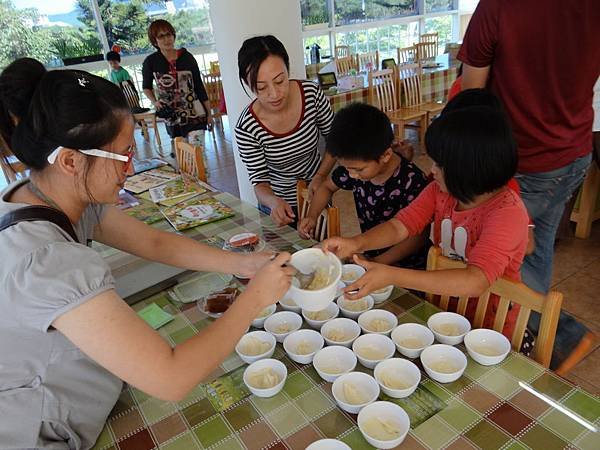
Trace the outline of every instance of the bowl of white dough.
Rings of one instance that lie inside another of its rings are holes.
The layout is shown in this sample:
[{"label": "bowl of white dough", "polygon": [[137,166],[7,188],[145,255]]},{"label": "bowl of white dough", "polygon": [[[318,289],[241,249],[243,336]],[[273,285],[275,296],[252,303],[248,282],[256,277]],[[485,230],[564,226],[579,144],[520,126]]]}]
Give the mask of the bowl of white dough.
[{"label": "bowl of white dough", "polygon": [[280,392],[284,385],[287,377],[287,368],[281,361],[274,359],[263,359],[250,364],[245,370],[243,376],[243,381],[251,392],[258,397],[271,397]]},{"label": "bowl of white dough", "polygon": [[357,422],[359,429],[369,444],[380,449],[391,449],[400,445],[403,441],[408,433],[410,426],[410,420],[408,415],[403,408],[391,402],[383,401],[377,401],[363,408],[358,415]]},{"label": "bowl of white dough", "polygon": [[285,298],[289,298],[294,301],[297,306],[306,311],[320,311],[326,308],[334,299],[337,291],[337,287],[342,275],[342,266],[341,262],[337,256],[330,252],[325,254],[321,249],[313,248],[300,250],[291,256],[290,264],[303,274],[313,274],[312,278],[309,284],[302,288],[299,277],[294,277]]}]

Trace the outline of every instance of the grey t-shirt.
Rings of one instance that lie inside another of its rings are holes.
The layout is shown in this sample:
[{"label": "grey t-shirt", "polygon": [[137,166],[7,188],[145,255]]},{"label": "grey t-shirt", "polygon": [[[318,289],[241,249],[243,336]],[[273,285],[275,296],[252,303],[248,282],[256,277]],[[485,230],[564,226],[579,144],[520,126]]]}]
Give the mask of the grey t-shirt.
[{"label": "grey t-shirt", "polygon": [[[62,334],[50,326],[56,318],[107,290],[114,288],[114,280],[107,264],[97,252],[84,245],[76,243],[58,226],[46,221],[20,222],[0,233],[0,385],[0,448],[88,449],[93,446],[122,388],[122,381],[87,357]],[[87,208],[81,219],[74,227],[80,242],[85,243],[92,237],[94,228],[104,212],[104,207],[95,205]],[[10,211],[27,205],[6,202],[7,193],[29,180],[23,180],[7,187],[0,195],[0,216]]]}]

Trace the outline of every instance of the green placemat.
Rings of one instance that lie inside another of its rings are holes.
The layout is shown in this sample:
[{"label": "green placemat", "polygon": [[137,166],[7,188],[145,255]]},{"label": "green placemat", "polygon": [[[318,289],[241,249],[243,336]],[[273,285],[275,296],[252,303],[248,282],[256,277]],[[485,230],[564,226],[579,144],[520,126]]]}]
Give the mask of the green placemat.
[{"label": "green placemat", "polygon": [[155,330],[166,324],[174,319],[174,316],[166,312],[159,307],[156,303],[153,303],[140,310],[137,314]]}]

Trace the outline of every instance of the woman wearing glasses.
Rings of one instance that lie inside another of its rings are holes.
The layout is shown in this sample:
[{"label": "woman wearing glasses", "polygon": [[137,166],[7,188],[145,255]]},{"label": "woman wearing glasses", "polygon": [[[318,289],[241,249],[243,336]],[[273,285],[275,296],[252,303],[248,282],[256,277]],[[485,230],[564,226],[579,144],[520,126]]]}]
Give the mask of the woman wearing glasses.
[{"label": "woman wearing glasses", "polygon": [[[198,65],[193,55],[184,48],[176,49],[175,44],[176,32],[172,25],[167,21],[160,19],[151,23],[148,30],[148,37],[151,44],[158,50],[146,58],[143,63],[142,73],[143,77],[143,90],[146,96],[151,100],[159,115],[167,120],[167,131],[171,138],[182,136],[187,137],[190,132],[206,129],[212,125],[211,109]],[[156,94],[153,88],[154,81],[156,85]]]},{"label": "woman wearing glasses", "polygon": [[[261,310],[280,299],[289,287],[291,272],[285,265],[290,255],[282,254],[269,263],[269,254],[246,256],[212,248],[177,234],[158,231],[130,217],[110,205],[117,202],[118,194],[131,170],[131,146],[134,126],[127,103],[118,87],[107,80],[79,71],[47,71],[38,63],[20,59],[6,68],[0,76],[0,133],[15,155],[32,170],[29,178],[15,182],[0,193],[0,224],[6,215],[32,205],[51,207],[67,217],[75,232],[74,237],[52,222],[41,220],[17,223],[0,231],[0,418],[0,447],[13,448],[87,449],[93,446],[126,381],[151,396],[178,402],[232,352],[234,346]],[[192,270],[240,273],[253,278],[245,290],[221,318],[195,336],[172,348],[117,295],[110,269],[98,253],[85,245],[90,238],[147,259]]]}]

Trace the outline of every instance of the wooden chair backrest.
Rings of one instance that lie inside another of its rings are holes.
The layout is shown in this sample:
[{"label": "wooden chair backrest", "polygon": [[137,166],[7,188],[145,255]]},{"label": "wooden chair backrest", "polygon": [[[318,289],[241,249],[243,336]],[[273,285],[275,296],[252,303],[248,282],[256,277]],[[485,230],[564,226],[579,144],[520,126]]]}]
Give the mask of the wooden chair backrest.
[{"label": "wooden chair backrest", "polygon": [[220,65],[218,61],[211,61],[210,64],[210,74],[216,75],[220,75]]},{"label": "wooden chair backrest", "polygon": [[203,147],[198,145],[194,146],[188,143],[181,136],[174,139],[176,159],[180,173],[205,182],[207,181],[206,171],[203,156]]},{"label": "wooden chair backrest", "polygon": [[336,60],[336,67],[338,76],[348,75],[352,69],[357,70],[357,65],[354,57],[351,54],[350,56],[338,58]]},{"label": "wooden chair backrest", "polygon": [[349,46],[343,45],[339,45],[341,46],[335,46],[335,57],[336,59],[350,56],[350,51]]},{"label": "wooden chair backrest", "polygon": [[207,74],[202,74],[204,83],[205,89],[207,93],[210,106],[213,111],[218,111],[221,101],[222,83],[220,74],[209,73]]},{"label": "wooden chair backrest", "polygon": [[436,57],[438,53],[437,43],[433,42],[421,42],[416,44],[415,44],[417,51],[417,57],[418,61],[422,61],[428,59]]},{"label": "wooden chair backrest", "polygon": [[140,101],[139,96],[133,85],[131,81],[127,80],[120,83],[120,87],[125,97],[130,108],[140,107]]},{"label": "wooden chair backrest", "polygon": [[417,47],[414,45],[407,47],[401,48],[397,48],[397,55],[398,65],[409,63],[417,63]]},{"label": "wooden chair backrest", "polygon": [[[541,314],[540,328],[534,349],[533,358],[544,367],[549,367],[563,298],[562,294],[552,290],[546,296],[534,291],[521,282],[517,282],[504,278],[500,278],[484,293],[478,299],[473,327],[478,329],[482,326],[490,295],[495,294],[500,298],[499,305],[493,325],[493,329],[502,332],[511,301],[521,306],[511,341],[512,350],[519,351],[530,314],[532,310]],[[435,270],[465,268],[465,263],[444,257],[438,247],[432,247],[429,252],[427,262],[427,270]],[[469,298],[459,296],[457,310],[458,314],[464,315]],[[441,295],[439,307],[447,311],[450,297]],[[427,294],[428,300],[432,301],[433,295]]]},{"label": "wooden chair backrest", "polygon": [[384,112],[394,111],[399,109],[399,105],[395,82],[396,74],[395,69],[384,69],[377,71],[369,72],[368,76],[369,96],[370,104],[374,105]]},{"label": "wooden chair backrest", "polygon": [[421,68],[416,64],[406,64],[397,67],[398,77],[400,89],[401,106],[411,107],[418,106],[422,103],[421,76]]},{"label": "wooden chair backrest", "polygon": [[[315,229],[315,240],[322,241],[328,238],[338,236],[340,235],[340,224],[339,209],[336,207],[327,207],[319,215]],[[297,185],[297,204],[299,220],[303,219],[307,215],[310,204],[308,200],[308,190],[306,182],[303,180],[298,180]]]},{"label": "wooden chair backrest", "polygon": [[419,38],[419,42],[421,43],[428,42],[433,42],[437,47],[439,40],[437,31],[432,33],[429,33],[421,34]]},{"label": "wooden chair backrest", "polygon": [[[357,64],[360,71],[371,71],[379,69],[379,53],[377,49],[373,52],[365,53],[357,55]],[[368,69],[370,65],[370,70]]]}]

